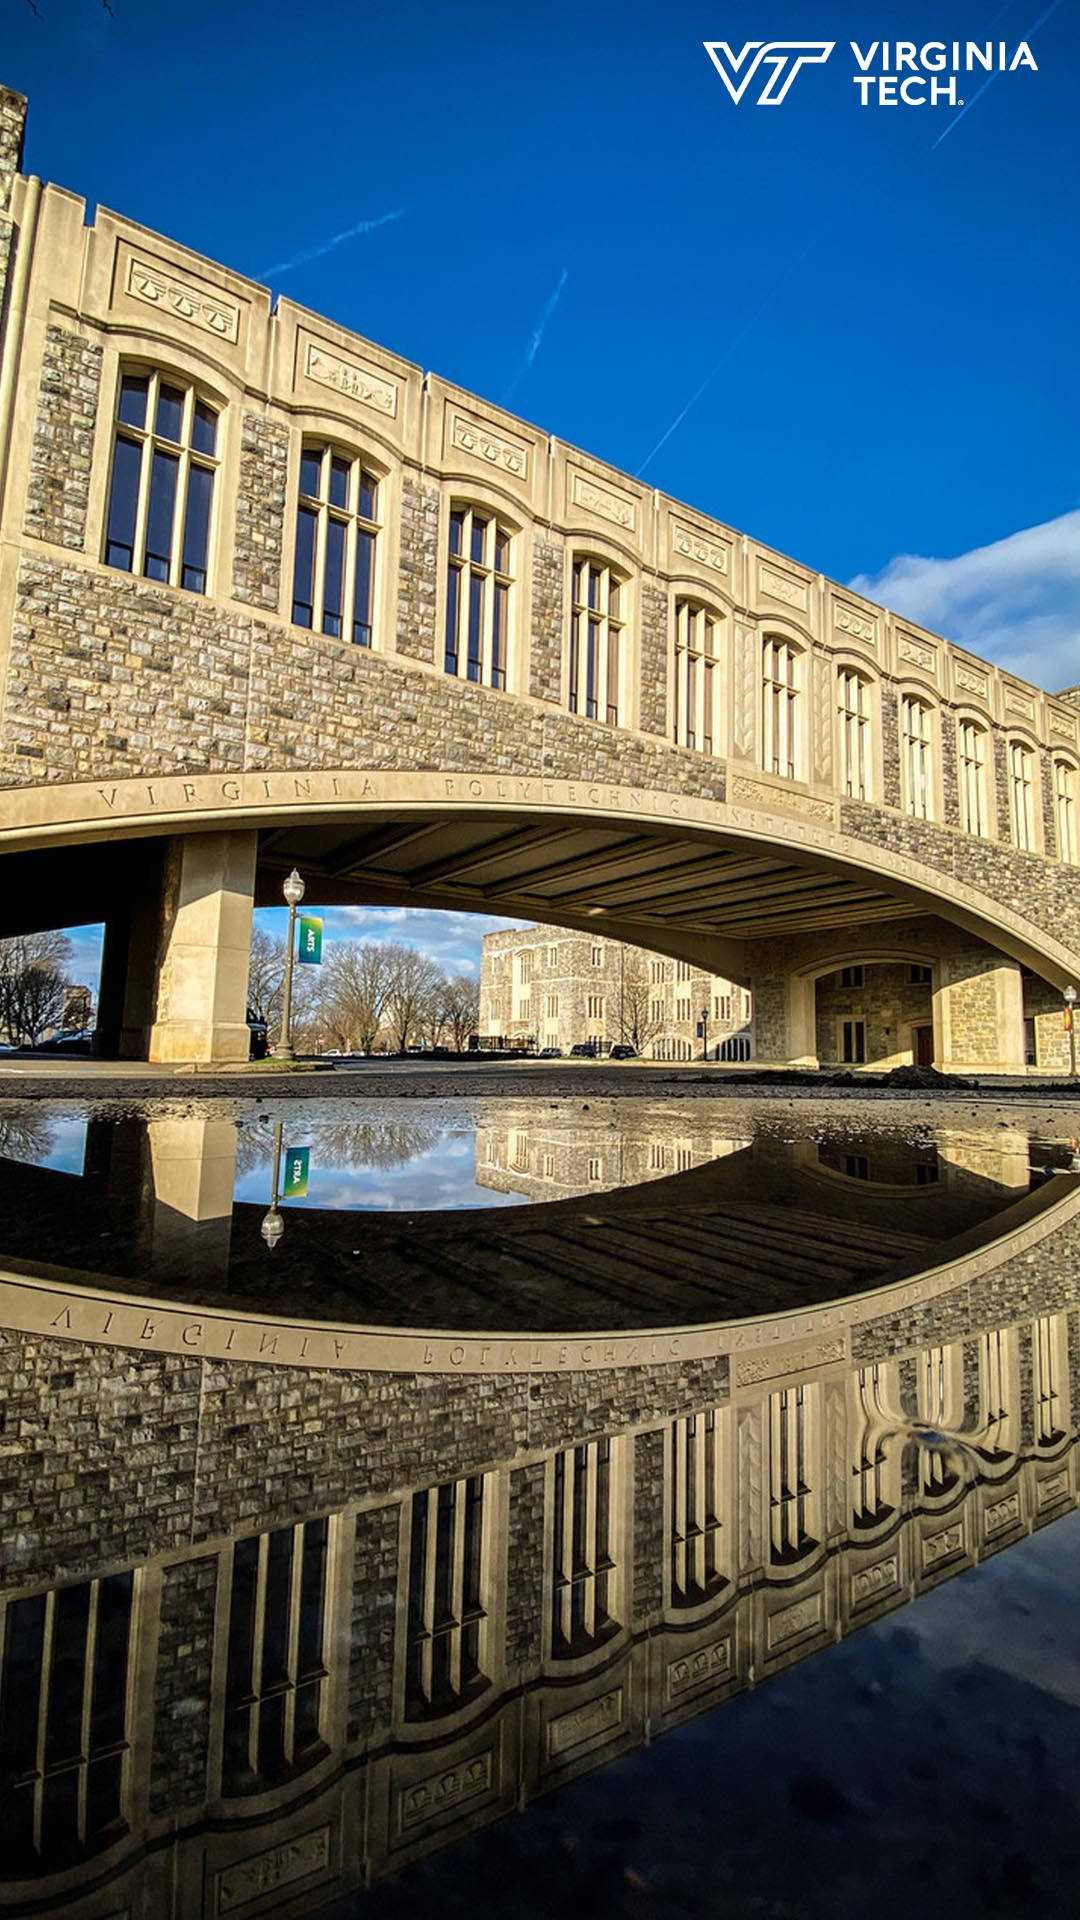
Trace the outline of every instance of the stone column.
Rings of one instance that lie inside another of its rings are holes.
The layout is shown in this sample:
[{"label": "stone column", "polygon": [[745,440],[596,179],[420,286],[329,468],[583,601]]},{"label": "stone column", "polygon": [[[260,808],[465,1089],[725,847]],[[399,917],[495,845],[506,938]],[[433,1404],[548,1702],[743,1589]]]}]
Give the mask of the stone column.
[{"label": "stone column", "polygon": [[136,842],[115,849],[117,885],[104,910],[105,928],[94,1049],[100,1057],[145,1059],[153,1020],[156,973],[161,919],[162,843]]},{"label": "stone column", "polygon": [[933,998],[934,1064],[944,1072],[1025,1073],[1023,986],[1019,965],[987,948],[959,948],[941,960]]},{"label": "stone column", "polygon": [[250,1056],[246,1011],[257,841],[255,831],[191,834],[171,841],[166,849],[162,921],[155,1018],[150,1032],[148,1058],[154,1062],[241,1062]]}]

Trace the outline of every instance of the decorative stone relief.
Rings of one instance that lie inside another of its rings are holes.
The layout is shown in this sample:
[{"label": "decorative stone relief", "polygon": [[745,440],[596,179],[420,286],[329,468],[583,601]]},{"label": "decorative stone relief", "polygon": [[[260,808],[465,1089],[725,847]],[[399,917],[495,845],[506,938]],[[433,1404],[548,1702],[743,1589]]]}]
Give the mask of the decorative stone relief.
[{"label": "decorative stone relief", "polygon": [[900,1583],[898,1558],[894,1555],[882,1561],[861,1569],[853,1576],[851,1587],[852,1605],[858,1606],[897,1589]]},{"label": "decorative stone relief", "polygon": [[571,498],[572,502],[628,531],[634,531],[636,526],[636,502],[606,487],[601,486],[582,473],[574,471],[571,476]]},{"label": "decorative stone relief", "polygon": [[808,590],[807,585],[768,566],[759,565],[758,581],[759,593],[805,612],[808,606]]},{"label": "decorative stone relief", "polygon": [[348,359],[310,340],[306,345],[303,368],[306,377],[319,384],[337,391],[390,418],[396,418],[399,405],[399,389],[396,384],[372,372],[354,359]]},{"label": "decorative stone relief", "polygon": [[833,824],[835,820],[835,803],[796,791],[789,792],[739,774],[732,774],[729,798],[732,804],[743,803],[775,812],[787,812]]},{"label": "decorative stone relief", "polygon": [[761,1408],[757,1407],[740,1413],[737,1432],[738,1507],[741,1517],[740,1552],[740,1571],[745,1572],[760,1566],[763,1554]]},{"label": "decorative stone relief", "polygon": [[489,1749],[478,1756],[430,1776],[422,1782],[401,1792],[398,1801],[398,1827],[404,1832],[488,1790],[493,1778],[493,1750]]},{"label": "decorative stone relief", "polygon": [[813,771],[815,778],[825,785],[831,786],[833,777],[834,706],[835,702],[833,662],[828,656],[815,652],[813,663],[812,696],[813,757]]},{"label": "decorative stone relief", "polygon": [[833,626],[838,633],[848,636],[872,646],[876,646],[877,639],[876,622],[870,617],[851,608],[841,605],[836,605],[833,612]]},{"label": "decorative stone relief", "polygon": [[623,1689],[618,1687],[600,1697],[559,1716],[548,1723],[547,1734],[548,1756],[553,1758],[616,1728],[622,1720]]},{"label": "decorative stone relief", "polygon": [[449,437],[451,446],[519,479],[528,478],[528,447],[503,433],[496,433],[457,411],[451,414]]},{"label": "decorative stone relief", "polygon": [[779,1354],[766,1351],[737,1361],[735,1381],[737,1386],[752,1385],[764,1379],[801,1371],[846,1358],[845,1340],[842,1336],[834,1340],[820,1342],[812,1346]]},{"label": "decorative stone relief", "polygon": [[767,1643],[770,1650],[805,1632],[820,1627],[822,1619],[822,1597],[820,1593],[815,1593],[770,1615],[767,1624]]},{"label": "decorative stone relief", "polygon": [[730,574],[730,548],[728,544],[706,536],[674,519],[671,524],[671,543],[673,552],[726,576]]},{"label": "decorative stone relief", "polygon": [[935,650],[903,634],[898,637],[897,646],[898,658],[929,672],[934,671],[936,662]]},{"label": "decorative stone relief", "polygon": [[1070,1492],[1068,1471],[1062,1471],[1038,1482],[1037,1505],[1040,1511],[1060,1500],[1068,1497]]},{"label": "decorative stone relief", "polygon": [[686,1693],[693,1691],[719,1676],[730,1673],[732,1666],[732,1642],[730,1634],[720,1641],[697,1650],[692,1654],[669,1663],[667,1669],[667,1691],[670,1699],[675,1699]]},{"label": "decorative stone relief", "polygon": [[963,1529],[961,1525],[955,1525],[923,1540],[922,1545],[923,1568],[930,1568],[963,1549]]},{"label": "decorative stone relief", "polygon": [[987,1507],[985,1514],[985,1528],[988,1537],[1018,1522],[1020,1515],[1020,1495],[1015,1491]]},{"label": "decorative stone relief", "polygon": [[326,1825],[285,1843],[281,1844],[224,1869],[217,1874],[217,1913],[222,1915],[235,1911],[256,1899],[284,1889],[315,1872],[326,1869],[330,1862],[330,1826]]},{"label": "decorative stone relief", "polygon": [[988,680],[985,676],[959,663],[954,661],[954,680],[957,687],[973,694],[985,701],[988,697]]},{"label": "decorative stone relief", "polygon": [[760,648],[756,633],[751,629],[737,625],[735,633],[733,743],[735,753],[749,759],[754,757],[757,709],[760,674]]},{"label": "decorative stone relief", "polygon": [[172,272],[132,255],[127,262],[126,292],[133,298],[159,308],[167,309],[171,314],[216,337],[235,345],[239,337],[240,309],[226,298],[193,286]]},{"label": "decorative stone relief", "polygon": [[1034,724],[1036,716],[1035,702],[1033,698],[1010,682],[1005,682],[1005,702],[1008,709]]}]

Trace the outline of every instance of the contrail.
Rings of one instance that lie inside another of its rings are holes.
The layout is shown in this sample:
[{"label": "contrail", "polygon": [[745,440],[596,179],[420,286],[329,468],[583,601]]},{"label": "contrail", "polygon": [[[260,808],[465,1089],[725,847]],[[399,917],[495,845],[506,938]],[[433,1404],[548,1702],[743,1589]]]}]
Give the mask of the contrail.
[{"label": "contrail", "polygon": [[693,394],[654,446],[637,470],[634,477],[640,478],[657,454],[679,427],[721,369],[737,350],[772,304],[786,283],[807,258],[814,244],[812,239],[786,270],[763,302],[757,307]]},{"label": "contrail", "polygon": [[[931,151],[935,151],[949,134],[955,129],[970,110],[985,93],[997,76],[992,72],[948,124],[932,145]],[[1062,4],[1062,0],[1051,0],[1051,4],[1045,8],[1036,21],[1022,34],[1021,39],[1027,42]],[[1009,10],[1003,7],[1002,12]]]},{"label": "contrail", "polygon": [[346,241],[362,236],[403,217],[410,211],[410,207],[403,207],[374,218],[361,221],[324,242],[304,250],[284,261],[260,270],[255,277],[264,281],[272,277],[295,269],[330,252]]},{"label": "contrail", "polygon": [[503,405],[507,404],[534,363],[544,336],[545,331],[557,305],[568,279],[568,269],[563,267],[558,283],[546,304],[536,327],[533,332],[524,362],[504,394]]}]

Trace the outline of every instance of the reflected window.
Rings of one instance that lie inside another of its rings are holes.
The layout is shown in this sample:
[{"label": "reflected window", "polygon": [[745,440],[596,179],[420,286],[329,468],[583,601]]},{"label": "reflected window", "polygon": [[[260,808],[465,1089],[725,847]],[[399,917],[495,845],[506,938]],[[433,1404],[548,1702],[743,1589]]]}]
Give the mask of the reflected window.
[{"label": "reflected window", "polygon": [[671,1603],[674,1608],[697,1607],[713,1597],[727,1584],[723,1570],[724,1539],[721,1515],[722,1497],[720,1434],[716,1410],[710,1410],[675,1420],[670,1427],[669,1456],[671,1494]]},{"label": "reflected window", "polygon": [[405,1704],[407,1717],[435,1716],[455,1710],[485,1686],[487,1612],[484,1603],[484,1477],[479,1475],[425,1489],[412,1497],[410,1528]]},{"label": "reflected window", "polygon": [[506,689],[511,581],[511,535],[489,510],[455,504],[450,512],[444,669],[448,674],[500,690]]},{"label": "reflected window", "polygon": [[985,759],[986,741],[985,729],[973,721],[963,719],[958,726],[960,823],[963,830],[976,835],[985,835],[987,830]]},{"label": "reflected window", "polygon": [[327,1703],[326,1630],[328,1521],[323,1518],[241,1540],[234,1545],[229,1612],[222,1790],[227,1796],[254,1793],[285,1781],[317,1760],[325,1750],[323,1724]]},{"label": "reflected window", "polygon": [[586,1654],[617,1631],[616,1573],[611,1440],[605,1438],[559,1452],[554,1460],[551,1525],[553,1569],[551,1632],[552,1655],[556,1659]]},{"label": "reflected window", "polygon": [[765,640],[763,650],[763,699],[762,764],[766,771],[790,779],[801,778],[801,755],[799,733],[799,713],[801,652],[786,641],[770,638]]},{"label": "reflected window", "polygon": [[189,385],[174,384],[166,374],[132,372],[121,375],[114,435],[104,554],[106,565],[203,595],[207,590],[212,501],[217,465],[218,413]]},{"label": "reflected window", "polygon": [[326,445],[305,445],[301,451],[295,545],[292,614],[293,623],[366,648],[372,646],[377,535],[379,530],[379,480],[359,458]]},{"label": "reflected window", "polygon": [[624,583],[606,563],[584,557],[574,557],[571,572],[571,618],[568,705],[570,711],[614,726],[619,725],[624,621],[623,605]]},{"label": "reflected window", "polygon": [[840,750],[840,782],[842,790],[847,796],[865,801],[871,797],[871,780],[870,682],[856,670],[841,669],[838,674],[837,689]]},{"label": "reflected window", "polygon": [[1066,1365],[1065,1324],[1064,1315],[1043,1315],[1034,1320],[1032,1353],[1035,1442],[1039,1448],[1055,1448],[1065,1439],[1067,1428],[1065,1393]]},{"label": "reflected window", "polygon": [[675,655],[676,683],[674,739],[676,744],[713,754],[719,746],[719,699],[720,693],[719,616],[706,606],[691,599],[678,599],[675,612],[676,632]]},{"label": "reflected window", "polygon": [[5,1613],[0,1693],[0,1826],[6,1871],[20,1873],[46,1863],[52,1869],[109,1844],[124,1831],[130,1767],[128,1706],[134,1575],[126,1572],[10,1602]]},{"label": "reflected window", "polygon": [[1010,1385],[1010,1351],[1011,1331],[998,1330],[982,1335],[979,1342],[981,1417],[982,1438],[979,1451],[991,1459],[1003,1459],[1015,1452]]},{"label": "reflected window", "polygon": [[908,815],[918,819],[931,819],[933,812],[931,709],[927,702],[911,694],[901,700],[901,746],[904,808]]},{"label": "reflected window", "polygon": [[[943,1345],[925,1348],[919,1356],[917,1371],[917,1406],[919,1418],[929,1427],[943,1431],[949,1424],[949,1352]],[[959,1483],[955,1452],[945,1441],[939,1444],[923,1444],[919,1446],[920,1480],[923,1493],[932,1497],[950,1493]]]},{"label": "reflected window", "polygon": [[784,1564],[799,1558],[816,1546],[811,1530],[808,1431],[808,1389],[803,1385],[769,1395],[770,1554],[775,1563]]},{"label": "reflected window", "polygon": [[852,1464],[852,1523],[857,1530],[879,1526],[895,1510],[888,1496],[888,1454],[885,1436],[875,1422],[887,1397],[884,1369],[876,1363],[858,1370],[857,1382],[863,1418],[857,1461]]}]

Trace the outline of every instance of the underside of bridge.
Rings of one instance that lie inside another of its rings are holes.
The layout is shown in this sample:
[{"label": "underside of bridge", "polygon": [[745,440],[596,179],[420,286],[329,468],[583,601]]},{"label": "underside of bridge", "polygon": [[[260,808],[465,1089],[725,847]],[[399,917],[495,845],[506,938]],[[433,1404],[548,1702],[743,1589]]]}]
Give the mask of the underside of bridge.
[{"label": "underside of bridge", "polygon": [[692,963],[752,988],[757,1058],[812,1064],[822,1057],[815,1001],[818,980],[849,963],[909,964],[932,976],[933,1058],[941,1066],[1021,1071],[1026,1060],[1021,964],[1054,979],[1037,951],[933,887],[920,888],[781,837],[772,843],[694,826],[554,813],[432,808],[296,814],[222,831],[192,830],[167,836],[136,832],[6,855],[0,915],[2,934],[103,920],[107,927],[99,1019],[103,1051],[165,1060],[246,1058],[245,1001],[252,907],[281,904],[281,879],[295,865],[304,876],[309,907],[387,904],[493,914],[596,932]]}]

